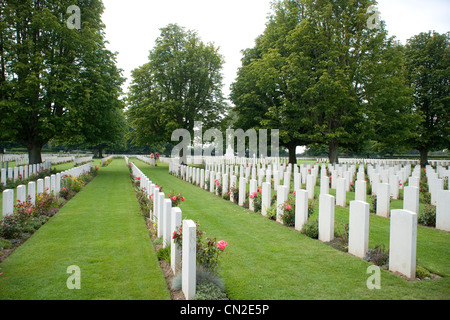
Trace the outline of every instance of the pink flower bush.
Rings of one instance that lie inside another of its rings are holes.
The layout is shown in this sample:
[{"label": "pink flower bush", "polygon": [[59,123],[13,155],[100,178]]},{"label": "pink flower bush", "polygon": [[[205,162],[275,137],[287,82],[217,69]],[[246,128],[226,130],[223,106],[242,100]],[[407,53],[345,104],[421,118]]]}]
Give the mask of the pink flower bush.
[{"label": "pink flower bush", "polygon": [[285,209],[286,207],[286,210],[290,210],[291,208],[291,206],[290,205],[286,205]]}]

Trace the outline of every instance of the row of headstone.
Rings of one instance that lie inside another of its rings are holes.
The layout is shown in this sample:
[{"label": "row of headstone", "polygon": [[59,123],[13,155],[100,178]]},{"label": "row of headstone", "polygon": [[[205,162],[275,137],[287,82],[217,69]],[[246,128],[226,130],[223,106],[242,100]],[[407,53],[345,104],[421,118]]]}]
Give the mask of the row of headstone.
[{"label": "row of headstone", "polygon": [[109,160],[114,158],[114,156],[107,156],[109,157],[105,157],[101,159],[100,165],[103,166],[105,162]]},{"label": "row of headstone", "polygon": [[[390,210],[389,203],[391,195],[390,190],[391,184],[378,182],[377,195],[377,215],[391,217],[390,242],[390,258],[389,267],[391,271],[400,273],[409,278],[415,277],[415,262],[417,234],[417,226],[419,202],[419,188],[415,186],[404,187],[404,194],[403,209]],[[366,256],[368,250],[369,228],[369,205],[366,201],[366,181],[360,170],[355,185],[355,201],[350,201],[349,214],[349,253],[362,258]],[[328,176],[324,175],[321,178],[321,190],[319,198],[319,208],[318,221],[319,241],[328,242],[334,240],[334,217],[335,205],[338,205],[335,200],[339,199],[341,205],[345,205],[345,195],[346,189],[345,178],[337,178],[337,185],[336,198],[328,193],[328,189],[324,185],[329,186]],[[437,217],[436,228],[450,232],[450,190],[440,190],[437,199]],[[300,231],[308,219],[308,201],[310,194],[309,190],[295,189],[295,229]],[[290,189],[285,185],[278,185],[276,190],[277,204],[277,211],[276,220],[282,224],[281,214]],[[264,216],[270,205],[271,191],[271,184],[267,182],[262,182],[262,205],[261,211]],[[239,190],[246,189],[246,180],[244,175],[239,180]],[[250,179],[250,195],[257,185],[257,179]],[[191,172],[188,166],[179,166],[178,169],[185,174]],[[311,185],[314,177],[311,173],[306,179],[306,186]],[[230,180],[232,185],[237,181],[236,176],[232,175]],[[339,176],[346,171],[337,171]],[[227,174],[223,174],[223,178],[227,179]],[[398,185],[397,180],[394,185]]]},{"label": "row of headstone", "polygon": [[58,173],[50,175],[36,181],[31,181],[26,185],[18,185],[15,191],[12,189],[7,189],[2,192],[3,201],[2,216],[12,215],[14,212],[14,205],[20,202],[26,202],[29,197],[31,205],[35,205],[37,195],[45,193],[51,193],[57,196],[61,190],[61,183],[65,176],[69,175],[73,177],[77,177],[80,175],[90,171],[93,163],[89,163],[82,166],[74,168]]},{"label": "row of headstone", "polygon": [[156,164],[156,160],[157,159],[148,157],[142,156],[136,156],[138,159],[152,166],[155,166]]},{"label": "row of headstone", "polygon": [[92,161],[93,160],[93,156],[88,156],[86,157],[78,157],[74,158],[73,162],[74,166],[78,166],[76,165],[80,164]]},{"label": "row of headstone", "polygon": [[[153,206],[150,215],[150,219],[157,224],[157,233],[158,237],[163,237],[163,247],[171,246],[171,258],[170,260],[172,272],[175,274],[180,271],[180,265],[181,263],[182,283],[182,290],[187,300],[193,299],[196,293],[196,224],[191,220],[182,220],[182,210],[178,207],[172,207],[172,200],[165,197],[165,193],[145,175],[134,163],[130,163],[128,157],[124,156],[127,165],[131,165],[132,174],[140,181],[140,188],[147,196],[152,198],[153,202]],[[172,236],[174,232],[180,228],[181,225],[183,231],[182,244],[182,252],[177,246]]]},{"label": "row of headstone", "polygon": [[[283,175],[283,186],[290,188],[290,166],[280,166],[278,171],[274,171],[273,175],[275,178],[272,185],[271,179],[273,167],[268,168],[266,174],[263,167],[221,165],[217,164],[207,165],[205,169],[175,164],[170,166],[170,171],[178,171],[184,180],[197,184],[202,188],[208,185],[205,181],[209,181],[209,192],[214,192],[216,181],[222,184],[222,195],[229,192],[229,187],[246,186],[240,189],[238,204],[242,205],[247,199],[244,192],[247,188],[247,184],[250,183],[250,196],[254,191],[255,187],[262,187],[264,181],[269,183],[270,189],[263,196],[263,203],[267,203],[266,197],[271,194],[271,190],[278,190],[281,181],[277,178]],[[376,214],[383,217],[389,217],[391,199],[397,197],[401,183],[409,179],[409,186],[403,189],[403,203],[405,209],[419,213],[419,186],[416,174],[420,174],[420,167],[416,166],[412,172],[413,176],[409,177],[411,166],[402,167],[399,165],[387,168],[377,165],[373,167],[368,165],[369,176],[373,178],[371,191],[377,195],[376,206]],[[364,167],[360,166],[357,172],[355,165],[345,166],[331,165],[327,168],[322,164],[320,172],[320,194],[328,194],[330,186],[336,189],[336,205],[345,207],[347,202],[346,196],[353,181],[355,185],[355,200],[366,202],[367,184]],[[306,190],[308,194],[308,199],[315,199],[314,189],[320,166],[316,164],[312,166],[293,166],[294,178],[294,190],[300,189],[301,185],[306,183]],[[433,204],[437,205],[437,193],[443,189],[443,179],[433,179],[435,175],[431,173],[429,180],[431,185]],[[443,215],[447,211],[440,206],[439,214]],[[249,198],[249,208],[253,210],[253,201]],[[233,192],[230,196],[230,201],[235,201]],[[263,215],[267,208],[263,205],[262,211]],[[441,174],[446,174],[445,170],[441,170]],[[444,217],[438,221],[447,221]],[[429,172],[433,172],[432,168],[428,168]],[[356,174],[356,182],[352,180]],[[394,196],[391,189],[395,189]],[[284,172],[280,176],[278,172]],[[397,176],[401,176],[400,181]],[[288,189],[288,193],[292,190]]]},{"label": "row of headstone", "polygon": [[0,183],[6,186],[7,182],[7,178],[14,182],[20,180],[24,180],[28,179],[31,175],[35,175],[42,170],[51,170],[51,163],[46,162],[44,163],[37,164],[2,168],[0,170]]}]

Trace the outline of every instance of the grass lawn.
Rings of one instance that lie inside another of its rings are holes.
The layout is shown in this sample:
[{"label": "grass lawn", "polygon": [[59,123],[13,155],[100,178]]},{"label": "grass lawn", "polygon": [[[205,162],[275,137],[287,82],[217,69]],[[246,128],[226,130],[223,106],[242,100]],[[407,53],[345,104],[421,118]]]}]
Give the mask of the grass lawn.
[{"label": "grass lawn", "polygon": [[[153,182],[163,187],[163,193],[180,192],[187,199],[181,206],[183,219],[191,219],[200,223],[200,228],[205,231],[207,236],[227,241],[229,244],[222,258],[222,272],[228,296],[232,299],[270,300],[307,299],[450,299],[450,293],[450,234],[424,227],[418,227],[418,264],[430,269],[444,277],[438,279],[419,281],[408,281],[381,269],[381,290],[369,290],[366,285],[369,275],[366,270],[371,264],[334,248],[329,245],[302,235],[298,232],[220,198],[208,192],[168,174],[168,166],[164,164],[152,167],[136,159],[132,159]],[[379,243],[389,244],[389,219],[371,215],[370,220],[370,248]],[[336,222],[348,222],[348,208],[336,208]],[[350,195],[346,198],[353,200]]]},{"label": "grass lawn", "polygon": [[[139,214],[139,207],[129,177],[128,169],[123,159],[116,159],[108,167],[100,168],[98,176],[73,198],[52,218],[0,265],[4,274],[0,276],[0,299],[105,299],[109,300],[130,299],[170,299],[170,294],[160,267],[143,218]],[[67,268],[73,265],[79,266],[81,273],[81,290],[68,290],[66,283],[71,274],[67,274]]]}]

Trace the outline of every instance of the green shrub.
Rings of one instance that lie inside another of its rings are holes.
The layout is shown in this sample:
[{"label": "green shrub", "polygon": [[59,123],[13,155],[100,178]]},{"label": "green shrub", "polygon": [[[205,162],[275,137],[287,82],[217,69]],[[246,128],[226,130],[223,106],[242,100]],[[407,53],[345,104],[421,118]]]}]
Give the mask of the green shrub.
[{"label": "green shrub", "polygon": [[367,254],[365,258],[364,257],[365,260],[373,263],[376,265],[381,266],[385,266],[388,264],[389,260],[389,253],[387,249],[386,251],[384,244],[380,245],[376,245],[374,249],[369,249]]},{"label": "green shrub", "polygon": [[309,200],[308,203],[308,217],[309,217],[314,214],[314,211],[316,203],[314,200]]},{"label": "green shrub", "polygon": [[436,223],[436,207],[430,204],[425,206],[423,210],[419,213],[418,222],[423,225],[431,227],[435,227]]},{"label": "green shrub", "polygon": [[377,207],[377,196],[375,195],[371,195],[371,199],[370,212],[375,213],[376,213]]},{"label": "green shrub", "polygon": [[421,266],[417,265],[416,268],[416,278],[423,279],[427,279],[425,278],[431,279],[432,277],[431,273],[428,270]]},{"label": "green shrub", "polygon": [[276,220],[277,211],[277,207],[276,203],[274,204],[272,204],[266,211],[266,215],[269,219],[274,220]]},{"label": "green shrub", "polygon": [[194,300],[228,300],[227,296],[219,287],[212,283],[207,281],[205,281],[198,285],[196,287],[196,294],[194,298]]},{"label": "green shrub", "polygon": [[0,239],[0,250],[5,249],[10,249],[14,246],[13,245],[10,240],[5,239],[1,238]]},{"label": "green shrub", "polygon": [[157,252],[158,261],[159,260],[165,260],[169,265],[170,263],[171,253],[170,246],[167,246],[167,247],[159,249]]},{"label": "green shrub", "polygon": [[295,225],[295,196],[291,194],[289,194],[287,199],[282,205],[282,211],[281,218],[284,224],[285,225],[291,227]]},{"label": "green shrub", "polygon": [[[197,265],[196,274],[196,285],[199,285],[205,282],[208,282],[214,284],[219,290],[224,291],[224,284],[222,278],[218,275]],[[171,288],[174,290],[181,290],[182,286],[182,273],[178,272],[174,277],[172,280]]]},{"label": "green shrub", "polygon": [[424,192],[423,194],[423,198],[422,202],[425,204],[431,204],[431,193],[427,192]]},{"label": "green shrub", "polygon": [[301,233],[309,237],[314,239],[318,239],[318,220],[316,219],[312,219],[305,223],[302,228]]},{"label": "green shrub", "polygon": [[3,216],[2,222],[0,226],[0,237],[8,239],[15,239],[20,238],[20,237],[23,232],[23,227],[19,220],[21,218],[17,215],[9,215],[4,217]]}]

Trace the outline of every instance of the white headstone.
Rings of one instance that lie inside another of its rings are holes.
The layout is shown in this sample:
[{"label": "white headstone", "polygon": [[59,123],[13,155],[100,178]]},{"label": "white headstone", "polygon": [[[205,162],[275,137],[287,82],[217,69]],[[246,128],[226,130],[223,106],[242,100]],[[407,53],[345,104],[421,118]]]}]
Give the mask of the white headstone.
[{"label": "white headstone", "polygon": [[187,301],[188,300],[192,300],[196,293],[196,224],[191,220],[184,220],[183,223],[182,254],[182,290]]},{"label": "white headstone", "polygon": [[[170,260],[173,273],[175,274],[179,268],[181,257],[181,252],[180,248],[176,245],[172,236],[170,237],[171,247],[171,260]],[[176,207],[175,207],[171,209],[171,236],[182,224],[182,213],[180,208]]]},{"label": "white headstone", "polygon": [[315,179],[313,175],[309,175],[307,176],[306,189],[308,193],[308,198],[310,199],[314,199],[314,181]]},{"label": "white headstone", "polygon": [[16,200],[22,202],[26,202],[27,195],[26,194],[26,186],[24,185],[18,185],[16,189]]},{"label": "white headstone", "polygon": [[393,199],[398,199],[399,193],[399,179],[398,175],[391,175],[389,176],[390,194]]},{"label": "white headstone", "polygon": [[3,200],[2,204],[3,208],[2,209],[3,213],[3,217],[10,215],[12,215],[14,212],[14,190],[12,189],[7,189],[3,191]]},{"label": "white headstone", "polygon": [[335,197],[331,195],[327,194],[319,195],[319,215],[318,222],[319,240],[324,242],[328,242],[334,239],[334,227],[335,205]]},{"label": "white headstone", "polygon": [[243,205],[246,200],[246,180],[243,176],[239,178],[239,196],[238,203],[240,206],[244,206]]},{"label": "white headstone", "polygon": [[249,193],[250,193],[249,198],[249,209],[252,211],[254,211],[254,193],[257,192],[257,181],[256,179],[252,179],[250,180]]},{"label": "white headstone", "polygon": [[6,186],[7,178],[7,172],[6,168],[1,168],[1,172],[0,183],[4,185],[5,186]]},{"label": "white headstone", "polygon": [[262,186],[261,203],[261,214],[264,216],[268,215],[267,214],[267,210],[268,210],[270,206],[271,194],[271,183],[269,182],[263,182]]},{"label": "white headstone", "polygon": [[153,222],[155,222],[157,218],[158,204],[159,196],[159,187],[154,186],[152,199],[153,203],[153,210],[151,213],[151,218]]},{"label": "white headstone", "polygon": [[287,199],[288,195],[288,187],[283,185],[278,185],[277,192],[277,212],[276,221],[278,222],[282,222],[281,216],[283,212],[284,209],[283,208],[284,203]]},{"label": "white headstone", "polygon": [[416,266],[417,227],[417,215],[413,212],[401,209],[391,210],[390,227],[389,258],[389,271],[398,272],[410,279],[415,278]]},{"label": "white headstone", "polygon": [[45,193],[44,192],[44,180],[42,179],[38,179],[37,182],[37,195]]},{"label": "white headstone", "polygon": [[163,220],[164,204],[165,196],[164,192],[160,191],[158,195],[158,200],[156,216],[157,218],[157,236],[159,237],[163,236]]},{"label": "white headstone", "polygon": [[419,189],[418,187],[410,186],[406,186],[408,187],[404,187],[403,194],[404,192],[403,201],[403,209],[411,211],[417,214],[419,213]]},{"label": "white headstone", "polygon": [[364,180],[357,180],[355,183],[355,200],[360,201],[366,202],[366,181]]},{"label": "white headstone", "polygon": [[200,185],[199,185],[202,190],[204,187],[205,175],[205,171],[206,170],[202,169],[200,171]]},{"label": "white headstone", "polygon": [[408,178],[408,183],[409,181],[408,185],[412,187],[415,187],[419,188],[420,186],[420,179],[419,177],[415,177],[413,176]]},{"label": "white headstone", "polygon": [[172,205],[172,200],[170,199],[164,199],[163,212],[162,221],[163,219],[163,246],[164,248],[170,245],[170,242],[172,234],[171,225]]},{"label": "white headstone", "polygon": [[301,189],[301,175],[298,171],[294,171],[294,190]]},{"label": "white headstone", "polygon": [[295,229],[299,231],[302,229],[304,224],[307,223],[308,219],[308,193],[306,190],[300,189],[296,189],[295,202]]},{"label": "white headstone", "polygon": [[336,198],[336,205],[339,206],[345,207],[346,205],[346,195],[345,182],[345,178],[339,178],[337,179]]},{"label": "white headstone", "polygon": [[448,190],[440,190],[437,195],[436,208],[436,229],[447,231],[450,231],[450,191]]},{"label": "white headstone", "polygon": [[228,174],[223,174],[222,179],[223,180],[222,183],[222,197],[223,195],[228,193]]},{"label": "white headstone", "polygon": [[[237,186],[237,177],[235,175],[231,175],[230,180],[230,187],[232,188],[236,188]],[[230,200],[231,202],[235,202],[234,196],[234,192],[231,192],[230,196]]]},{"label": "white headstone", "polygon": [[437,201],[437,195],[441,189],[442,191],[443,189],[443,179],[431,179],[430,181],[430,185],[429,187],[431,195],[431,203],[432,205],[436,205]]},{"label": "white headstone", "polygon": [[363,201],[356,200],[350,202],[349,217],[349,231],[348,252],[360,258],[364,258],[367,253],[368,249],[369,235],[369,204]]},{"label": "white headstone", "polygon": [[50,193],[51,181],[50,177],[48,176],[47,175],[44,179],[44,192],[46,193]]},{"label": "white headstone", "polygon": [[35,205],[36,197],[36,183],[33,181],[32,181],[28,183],[28,196],[30,197],[30,201],[32,205]]},{"label": "white headstone", "polygon": [[327,175],[322,175],[320,179],[320,194],[328,194],[329,192],[329,179]]},{"label": "white headstone", "polygon": [[377,190],[377,202],[376,214],[383,217],[389,217],[390,203],[390,188],[389,184],[385,183],[378,183]]}]

